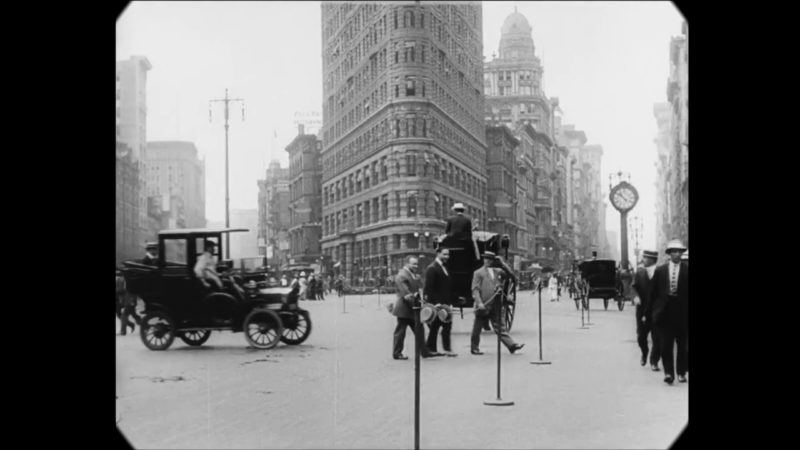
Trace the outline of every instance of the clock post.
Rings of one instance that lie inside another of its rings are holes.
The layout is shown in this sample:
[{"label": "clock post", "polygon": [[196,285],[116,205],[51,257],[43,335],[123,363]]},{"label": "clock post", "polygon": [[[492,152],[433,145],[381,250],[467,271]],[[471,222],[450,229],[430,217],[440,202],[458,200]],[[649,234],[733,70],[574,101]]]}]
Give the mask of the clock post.
[{"label": "clock post", "polygon": [[[628,182],[622,179],[622,171],[618,172],[618,182],[615,186],[611,187],[611,175],[609,175],[609,187],[610,189],[609,198],[612,204],[620,213],[620,234],[621,256],[620,266],[621,268],[620,278],[623,285],[623,294],[627,299],[630,295],[630,286],[632,282],[633,275],[629,268],[628,241],[628,228],[627,224],[628,214],[638,202],[639,197],[638,192],[633,185],[629,184],[630,176],[628,174]],[[620,303],[620,310],[622,307],[622,303]]]}]

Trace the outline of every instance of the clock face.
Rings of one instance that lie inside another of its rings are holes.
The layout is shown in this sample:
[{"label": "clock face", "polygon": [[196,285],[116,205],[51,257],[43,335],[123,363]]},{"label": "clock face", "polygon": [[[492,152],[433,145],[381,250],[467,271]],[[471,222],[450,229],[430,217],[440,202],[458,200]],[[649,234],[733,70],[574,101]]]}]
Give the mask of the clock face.
[{"label": "clock face", "polygon": [[614,207],[621,211],[631,210],[638,200],[638,193],[630,186],[623,185],[618,188],[612,193],[611,200]]}]

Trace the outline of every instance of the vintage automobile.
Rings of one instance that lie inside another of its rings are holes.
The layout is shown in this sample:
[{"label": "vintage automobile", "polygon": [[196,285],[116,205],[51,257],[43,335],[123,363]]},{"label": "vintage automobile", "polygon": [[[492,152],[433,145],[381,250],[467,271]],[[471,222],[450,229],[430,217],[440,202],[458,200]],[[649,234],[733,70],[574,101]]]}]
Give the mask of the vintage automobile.
[{"label": "vintage automobile", "polygon": [[227,330],[244,333],[246,341],[255,348],[264,349],[274,348],[280,341],[292,345],[300,344],[309,337],[312,327],[309,312],[298,307],[297,289],[289,287],[258,287],[257,283],[245,282],[240,276],[232,274],[230,261],[220,261],[217,270],[223,283],[222,290],[205,287],[194,273],[194,267],[208,240],[216,244],[217,255],[223,255],[224,234],[235,232],[245,232],[249,230],[228,228],[224,229],[179,229],[163,230],[158,234],[159,255],[155,267],[132,261],[124,261],[122,271],[128,291],[142,299],[146,307],[140,328],[140,338],[149,350],[164,350],[170,347],[176,336],[188,345],[199,346],[207,341],[212,330]]},{"label": "vintage automobile", "polygon": [[599,298],[603,299],[604,305],[604,309],[608,310],[608,304],[611,299],[616,301],[620,311],[624,310],[625,298],[622,282],[616,267],[616,261],[609,259],[593,259],[582,262],[578,265],[583,283],[582,296],[585,308],[589,309],[589,304],[588,300],[592,298]]},{"label": "vintage automobile", "polygon": [[[451,304],[459,309],[462,317],[464,308],[474,308],[474,301],[471,294],[471,289],[473,273],[483,265],[482,256],[487,250],[499,255],[501,249],[505,250],[505,257],[508,257],[509,236],[483,231],[473,231],[473,235],[476,239],[479,254],[476,258],[474,247],[471,240],[459,240],[445,235],[441,235],[434,239],[434,249],[443,246],[450,249],[450,257],[446,266],[452,280],[451,289]],[[497,267],[502,268],[503,289],[502,293],[503,299],[502,319],[509,331],[513,324],[516,302],[516,297],[518,280],[511,269],[506,263],[497,261]]]}]

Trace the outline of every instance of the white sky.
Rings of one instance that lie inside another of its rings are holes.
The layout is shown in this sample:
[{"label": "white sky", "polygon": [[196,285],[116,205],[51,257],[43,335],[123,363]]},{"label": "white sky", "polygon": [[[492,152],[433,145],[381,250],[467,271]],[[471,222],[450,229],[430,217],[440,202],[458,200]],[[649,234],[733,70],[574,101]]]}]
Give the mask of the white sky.
[{"label": "white sky", "polygon": [[[135,54],[147,57],[152,65],[147,82],[147,140],[192,140],[206,160],[206,215],[209,220],[224,220],[224,124],[222,104],[215,102],[210,124],[208,100],[224,97],[226,87],[230,96],[245,99],[245,119],[242,123],[241,104],[231,104],[229,147],[231,209],[257,209],[257,179],[263,178],[267,162],[277,158],[285,168],[289,160],[284,148],[296,136],[295,111],[321,111],[322,89],[320,2],[132,2],[117,21],[116,60],[124,60]],[[537,56],[543,59],[545,94],[559,98],[564,122],[586,132],[589,144],[603,145],[603,189],[607,197],[608,173],[622,170],[631,173],[631,180],[640,192],[640,201],[630,215],[643,217],[645,246],[655,249],[655,173],[657,124],[653,112],[653,103],[666,101],[670,38],[681,33],[682,16],[670,2],[483,2],[484,55],[488,61],[498,49],[501,25],[515,7],[530,21]],[[609,204],[606,225],[609,230],[619,230],[619,215]]]}]

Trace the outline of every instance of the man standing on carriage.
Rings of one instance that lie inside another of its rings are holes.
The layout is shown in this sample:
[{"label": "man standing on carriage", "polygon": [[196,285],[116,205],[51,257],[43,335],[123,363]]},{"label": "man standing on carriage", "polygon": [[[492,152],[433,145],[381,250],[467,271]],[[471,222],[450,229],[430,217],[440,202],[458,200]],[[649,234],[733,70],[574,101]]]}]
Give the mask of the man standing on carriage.
[{"label": "man standing on carriage", "polygon": [[470,218],[464,215],[465,208],[463,204],[459,202],[454,204],[452,209],[456,214],[447,219],[445,231],[448,237],[461,241],[471,241],[473,245],[474,253],[476,261],[480,259],[480,255],[476,241],[472,234],[473,226]]},{"label": "man standing on carriage", "polygon": [[[636,295],[633,301],[636,306],[636,324],[637,340],[642,353],[640,363],[643,367],[647,362],[649,352],[651,369],[654,371],[659,371],[658,363],[660,358],[660,349],[657,336],[652,324],[652,317],[645,317],[645,312],[650,302],[650,286],[656,267],[656,262],[658,258],[657,252],[649,250],[644,250],[643,255],[643,267],[638,269],[635,275],[631,286]],[[648,348],[648,333],[652,338],[652,352]]]},{"label": "man standing on carriage", "polygon": [[[423,293],[427,302],[433,304],[438,308],[444,305],[451,306],[451,288],[450,284],[451,280],[450,276],[444,265],[449,259],[450,250],[447,248],[440,246],[436,249],[437,255],[433,262],[426,269],[425,281]],[[437,342],[439,329],[441,329],[442,343],[445,355],[451,357],[458,356],[452,351],[451,340],[451,335],[452,321],[444,322],[439,318],[437,313],[430,325],[429,334],[427,341],[427,351],[433,353],[437,353]]]},{"label": "man standing on carriage", "polygon": [[512,339],[499,316],[502,310],[503,290],[503,283],[497,269],[493,268],[496,256],[493,252],[487,251],[483,254],[484,265],[473,274],[471,291],[475,304],[475,317],[471,337],[471,355],[483,355],[479,348],[481,330],[489,321],[504,344],[512,354],[522,348],[525,344],[518,344]]}]

